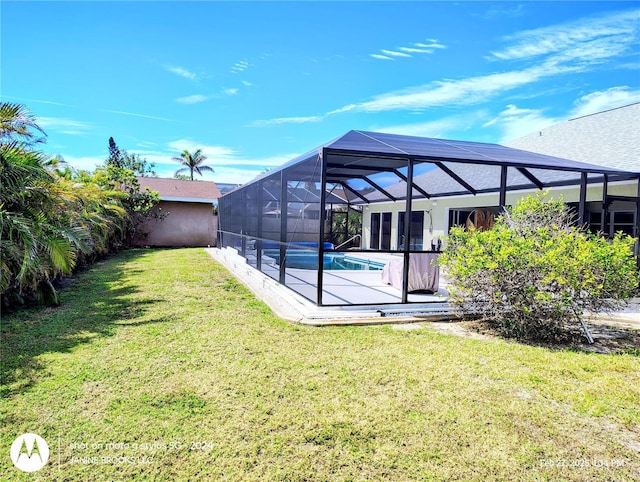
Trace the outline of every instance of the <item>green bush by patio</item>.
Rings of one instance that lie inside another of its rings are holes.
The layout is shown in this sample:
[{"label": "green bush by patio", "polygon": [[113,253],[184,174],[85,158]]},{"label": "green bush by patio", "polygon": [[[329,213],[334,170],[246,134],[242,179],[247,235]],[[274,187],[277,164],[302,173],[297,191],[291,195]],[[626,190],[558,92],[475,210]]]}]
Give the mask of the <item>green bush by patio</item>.
[{"label": "green bush by patio", "polygon": [[521,200],[497,219],[493,229],[486,230],[466,229],[458,227],[451,230],[446,251],[439,260],[451,282],[449,289],[451,300],[466,314],[479,315],[497,325],[506,335],[524,339],[538,339],[547,341],[560,339],[579,328],[585,310],[597,313],[621,308],[637,288],[640,279],[632,249],[634,239],[619,232],[612,240],[585,231],[575,224],[571,211],[561,200],[544,200],[548,193],[539,193]]}]

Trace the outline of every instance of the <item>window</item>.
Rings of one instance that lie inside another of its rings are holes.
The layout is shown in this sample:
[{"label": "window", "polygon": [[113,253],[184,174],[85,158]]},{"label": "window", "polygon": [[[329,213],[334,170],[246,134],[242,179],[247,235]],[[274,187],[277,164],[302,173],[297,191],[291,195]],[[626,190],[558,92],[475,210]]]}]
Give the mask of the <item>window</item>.
[{"label": "window", "polygon": [[473,208],[466,209],[451,209],[449,212],[449,230],[453,227],[459,226],[466,227],[466,221],[473,210]]},{"label": "window", "polygon": [[493,207],[467,207],[469,208],[455,209],[451,209],[449,212],[449,230],[453,227],[459,226],[464,227],[474,226],[478,229],[484,230],[492,228],[496,217],[500,214],[500,209]]},{"label": "window", "polygon": [[[411,211],[410,236],[410,244],[409,248],[412,250],[423,250],[424,212],[424,211]],[[405,212],[400,212],[398,222],[398,249],[404,249]]]},{"label": "window", "polygon": [[390,250],[391,238],[391,226],[392,212],[386,212],[384,213],[372,213],[371,216],[370,241],[370,249]]},{"label": "window", "polygon": [[391,228],[392,212],[386,212],[382,214],[381,238],[381,242],[380,249],[385,250],[390,250],[391,246]]},{"label": "window", "polygon": [[379,249],[380,242],[380,236],[381,214],[379,213],[371,213],[370,240],[370,244],[369,242],[370,249]]},{"label": "window", "polygon": [[610,235],[612,236],[619,231],[621,231],[629,235],[634,236],[635,216],[635,211],[615,211],[610,213]]}]

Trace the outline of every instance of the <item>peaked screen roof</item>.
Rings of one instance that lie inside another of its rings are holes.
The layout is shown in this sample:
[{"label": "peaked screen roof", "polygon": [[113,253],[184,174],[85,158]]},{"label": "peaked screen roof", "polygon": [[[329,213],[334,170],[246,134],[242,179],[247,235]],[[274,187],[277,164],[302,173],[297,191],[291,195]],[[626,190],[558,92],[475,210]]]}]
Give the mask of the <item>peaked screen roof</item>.
[{"label": "peaked screen roof", "polygon": [[617,169],[516,149],[496,144],[408,136],[353,130],[323,147],[335,151],[343,151],[359,152],[364,155],[386,154],[394,156],[411,157],[421,160],[436,160],[484,164],[489,165],[506,165],[519,167],[543,168],[584,172],[619,174],[625,172],[640,173],[640,165],[636,171],[624,171]]},{"label": "peaked screen roof", "polygon": [[[306,153],[258,177],[248,184],[267,178],[273,178],[284,170],[289,171],[289,179],[303,179],[310,171],[317,172],[322,165],[321,158],[324,152],[325,177],[328,184],[341,185],[349,191],[349,201],[360,202],[375,202],[406,198],[406,181],[408,160],[412,159],[423,168],[421,172],[414,172],[412,184],[415,196],[436,197],[472,193],[496,191],[500,189],[500,166],[506,166],[508,170],[508,190],[547,186],[580,184],[580,173],[596,174],[600,178],[606,173],[616,179],[640,178],[640,166],[634,171],[581,162],[508,147],[496,144],[420,137],[352,130],[340,137]],[[395,181],[384,184],[375,180],[383,172],[395,177]],[[594,182],[593,175],[588,182]]]}]

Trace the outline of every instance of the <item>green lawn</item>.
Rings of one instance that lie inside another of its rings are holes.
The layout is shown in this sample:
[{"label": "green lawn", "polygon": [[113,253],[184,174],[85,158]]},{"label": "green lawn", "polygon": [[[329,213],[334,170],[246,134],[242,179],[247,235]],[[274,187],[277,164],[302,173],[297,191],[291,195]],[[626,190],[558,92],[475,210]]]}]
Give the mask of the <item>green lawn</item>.
[{"label": "green lawn", "polygon": [[[401,330],[388,326],[312,328],[281,321],[201,249],[182,250],[133,250],[99,263],[62,292],[62,307],[20,312],[2,318],[2,375],[0,475],[1,480],[392,480],[638,480],[640,476],[640,358],[635,354],[605,355],[527,346],[511,342],[462,338],[427,329]],[[26,475],[13,466],[8,454],[12,441],[24,432],[38,433],[49,443],[50,461],[40,472]]]}]

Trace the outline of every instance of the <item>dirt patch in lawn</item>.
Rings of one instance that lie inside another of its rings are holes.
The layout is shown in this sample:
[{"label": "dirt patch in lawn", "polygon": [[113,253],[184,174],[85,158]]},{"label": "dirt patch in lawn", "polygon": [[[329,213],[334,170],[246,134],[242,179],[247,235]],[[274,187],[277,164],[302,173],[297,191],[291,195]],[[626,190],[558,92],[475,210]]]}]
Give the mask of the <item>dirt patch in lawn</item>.
[{"label": "dirt patch in lawn", "polygon": [[[569,341],[562,343],[550,343],[535,342],[528,343],[538,346],[542,346],[552,349],[571,349],[605,354],[628,353],[640,356],[640,320],[636,323],[633,319],[597,317],[593,317],[586,320],[591,334],[594,340],[593,344],[588,343],[582,331],[575,332]],[[395,329],[410,329],[431,328],[443,333],[464,337],[478,339],[495,339],[504,338],[496,327],[489,322],[477,320],[471,321],[448,321],[426,322],[396,325]]]}]

